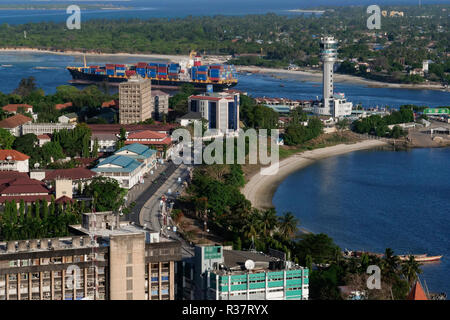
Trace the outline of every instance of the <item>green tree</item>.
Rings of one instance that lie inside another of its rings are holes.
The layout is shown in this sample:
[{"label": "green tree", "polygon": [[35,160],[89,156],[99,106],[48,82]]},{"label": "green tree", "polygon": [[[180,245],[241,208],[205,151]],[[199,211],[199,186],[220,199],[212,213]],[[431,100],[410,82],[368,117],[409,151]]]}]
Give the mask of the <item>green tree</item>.
[{"label": "green tree", "polygon": [[127,190],[120,187],[119,183],[115,180],[110,178],[99,177],[95,177],[90,184],[85,187],[85,195],[93,198],[95,205],[95,211],[117,211],[124,203],[124,198],[127,193]]},{"label": "green tree", "polygon": [[422,270],[420,268],[420,264],[415,260],[414,256],[409,256],[408,260],[404,261],[401,266],[401,271],[407,280],[410,286],[417,280],[418,276],[418,274],[422,273]]},{"label": "green tree", "polygon": [[279,221],[278,228],[281,235],[285,238],[289,239],[296,235],[298,231],[298,227],[299,221],[292,213],[293,212],[285,212],[280,218],[279,216]]},{"label": "green tree", "polygon": [[0,128],[0,148],[3,149],[11,149],[15,140],[14,136],[7,130],[2,128]]}]

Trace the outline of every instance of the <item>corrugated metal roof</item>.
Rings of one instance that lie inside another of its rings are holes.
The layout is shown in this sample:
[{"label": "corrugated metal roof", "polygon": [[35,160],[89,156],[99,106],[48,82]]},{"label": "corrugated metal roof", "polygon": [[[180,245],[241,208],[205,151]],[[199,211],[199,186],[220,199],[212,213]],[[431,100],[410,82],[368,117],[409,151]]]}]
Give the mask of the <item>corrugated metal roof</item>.
[{"label": "corrugated metal roof", "polygon": [[130,152],[136,154],[134,155],[128,155],[126,156],[132,157],[143,158],[145,159],[150,157],[157,152],[155,151],[157,150],[153,150],[141,144],[137,143],[133,143],[125,146],[118,150],[116,153],[125,152]]},{"label": "corrugated metal roof", "polygon": [[[92,169],[92,171],[99,172],[132,172],[142,164],[131,157],[119,155],[114,155],[105,159],[99,163],[96,167]],[[101,167],[109,164],[114,165],[121,168],[109,167]]]}]

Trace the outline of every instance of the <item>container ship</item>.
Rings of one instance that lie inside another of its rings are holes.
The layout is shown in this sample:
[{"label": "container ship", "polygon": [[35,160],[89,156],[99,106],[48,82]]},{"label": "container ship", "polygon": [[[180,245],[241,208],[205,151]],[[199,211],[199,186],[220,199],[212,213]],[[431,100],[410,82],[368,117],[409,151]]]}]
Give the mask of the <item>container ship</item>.
[{"label": "container ship", "polygon": [[86,64],[86,59],[84,59],[84,67],[67,67],[73,78],[72,83],[85,84],[100,82],[107,82],[113,84],[117,84],[128,80],[131,76],[138,75],[146,79],[150,79],[153,86],[157,88],[176,88],[186,83],[191,84],[198,89],[206,89],[208,85],[212,85],[215,91],[218,91],[235,86],[238,82],[236,69],[233,65],[221,64],[202,65],[201,56],[192,57],[192,52],[189,60],[178,63],[155,63],[140,62],[134,65],[116,64],[107,64],[104,66]]}]

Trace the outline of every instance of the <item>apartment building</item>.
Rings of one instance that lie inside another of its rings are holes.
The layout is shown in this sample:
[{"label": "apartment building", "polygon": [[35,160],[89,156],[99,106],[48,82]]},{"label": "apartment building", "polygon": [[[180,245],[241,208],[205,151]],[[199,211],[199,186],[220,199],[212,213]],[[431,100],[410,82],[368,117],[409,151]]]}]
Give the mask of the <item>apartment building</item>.
[{"label": "apartment building", "polygon": [[85,213],[81,225],[71,226],[71,231],[78,234],[72,237],[0,242],[0,300],[173,300],[177,291],[175,280],[176,263],[181,260],[181,246],[179,242],[167,239],[152,231],[135,226],[127,222],[119,222],[119,217],[111,212]]},{"label": "apartment building", "polygon": [[239,93],[226,93],[228,92],[215,93],[209,92],[201,95],[194,95],[189,97],[189,112],[197,112],[201,113],[202,117],[208,121],[208,128],[211,130],[216,130],[223,134],[235,131],[239,129]]},{"label": "apartment building", "polygon": [[181,285],[180,292],[186,300],[307,300],[309,295],[309,270],[293,263],[278,255],[276,257],[253,251],[240,251],[221,246],[201,245],[195,247],[195,256],[180,263],[180,269],[184,270],[180,273]]},{"label": "apartment building", "polygon": [[150,80],[141,78],[137,76],[131,78],[126,82],[119,83],[119,120],[120,124],[130,124],[142,122],[152,117],[152,105],[151,84]]}]

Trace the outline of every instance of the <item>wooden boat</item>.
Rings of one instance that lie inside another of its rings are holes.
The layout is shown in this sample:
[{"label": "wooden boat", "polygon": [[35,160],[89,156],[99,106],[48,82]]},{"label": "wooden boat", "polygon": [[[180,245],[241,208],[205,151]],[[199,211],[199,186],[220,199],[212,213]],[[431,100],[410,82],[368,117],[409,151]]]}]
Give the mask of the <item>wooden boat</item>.
[{"label": "wooden boat", "polygon": [[398,256],[401,261],[405,261],[410,259],[408,258],[411,256],[413,256],[417,262],[430,262],[439,261],[442,257],[442,255],[438,256],[429,256],[426,254],[422,254],[420,255],[400,255]]}]

